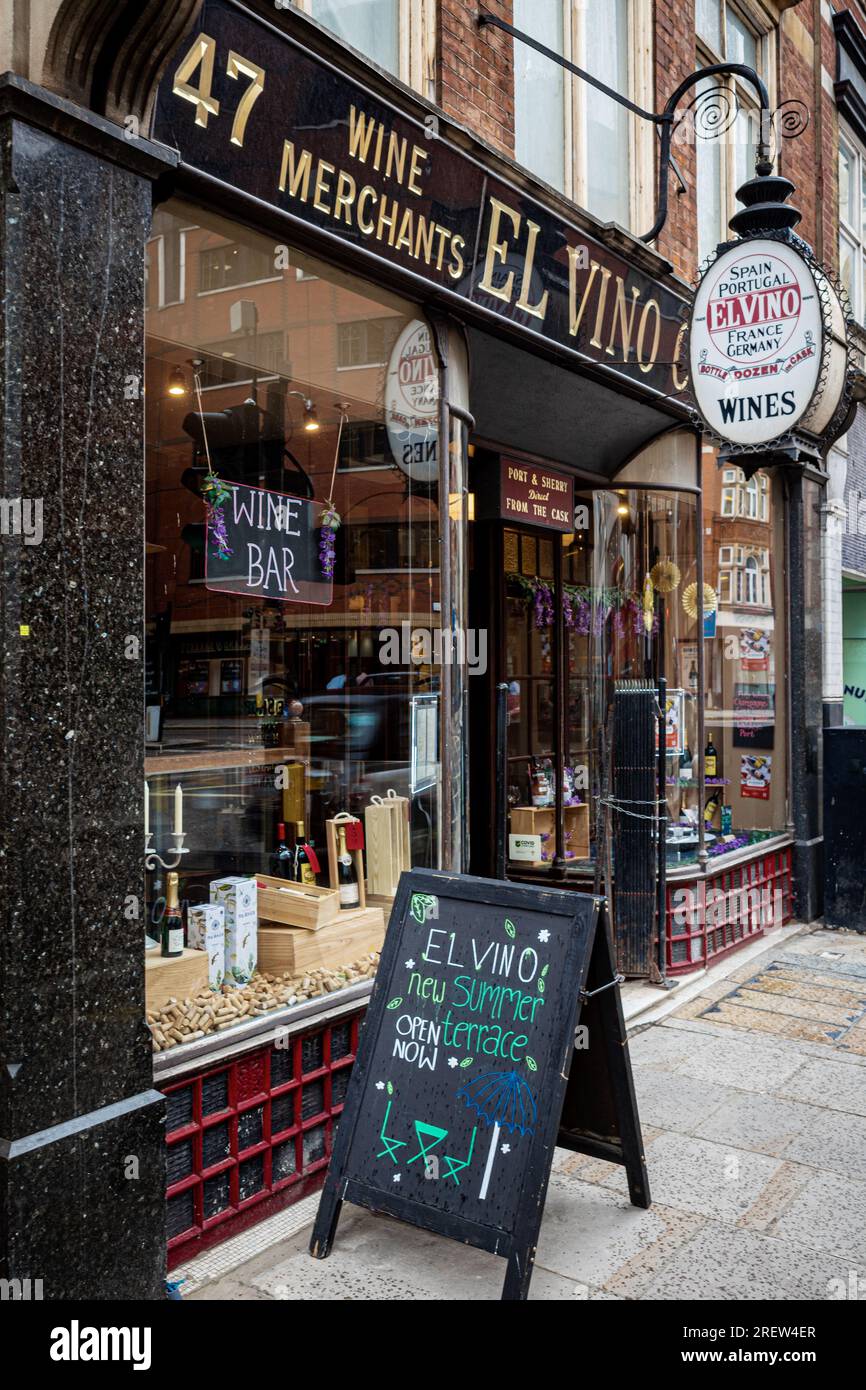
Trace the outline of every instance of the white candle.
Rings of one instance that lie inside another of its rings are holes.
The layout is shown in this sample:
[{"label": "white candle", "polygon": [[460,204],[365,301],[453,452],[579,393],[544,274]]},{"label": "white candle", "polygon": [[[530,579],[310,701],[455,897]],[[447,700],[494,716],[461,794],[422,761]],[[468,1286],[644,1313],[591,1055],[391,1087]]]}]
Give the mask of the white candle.
[{"label": "white candle", "polygon": [[175,808],[174,831],[177,835],[183,832],[183,815],[182,786],[178,784],[175,791]]},{"label": "white candle", "polygon": [[146,837],[149,833],[149,789],[147,781],[145,779],[144,788],[144,830]]}]

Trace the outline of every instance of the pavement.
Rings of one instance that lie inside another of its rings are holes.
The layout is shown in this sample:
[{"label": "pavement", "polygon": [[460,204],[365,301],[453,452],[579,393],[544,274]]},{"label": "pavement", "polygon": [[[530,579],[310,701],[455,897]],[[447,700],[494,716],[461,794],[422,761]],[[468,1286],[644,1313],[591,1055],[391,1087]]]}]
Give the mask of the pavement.
[{"label": "pavement", "polygon": [[[818,929],[759,943],[763,947],[692,984],[685,1002],[672,995],[667,1014],[641,1015],[630,1026],[630,1048],[653,1201],[649,1211],[630,1206],[623,1168],[556,1150],[529,1298],[547,1300],[866,1300],[866,935]],[[327,1261],[314,1261],[307,1252],[317,1197],[301,1203],[188,1265],[183,1295],[196,1300],[498,1300],[506,1264],[496,1257],[351,1206],[344,1206],[333,1251]]]}]

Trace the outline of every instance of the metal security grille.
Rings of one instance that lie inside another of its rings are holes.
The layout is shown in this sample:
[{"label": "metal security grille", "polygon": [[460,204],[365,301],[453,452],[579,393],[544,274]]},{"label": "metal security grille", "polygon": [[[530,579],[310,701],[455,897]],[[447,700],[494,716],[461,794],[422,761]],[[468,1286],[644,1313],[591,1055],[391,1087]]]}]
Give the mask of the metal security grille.
[{"label": "metal security grille", "polygon": [[235,1233],[237,1229],[307,1195],[323,1181],[357,1049],[359,1013],[287,1039],[285,1048],[271,1044],[163,1087],[166,1096],[167,1162],[167,1230],[170,1267],[197,1250]]},{"label": "metal security grille", "polygon": [[617,966],[625,975],[648,975],[652,961],[656,908],[656,843],[657,755],[658,707],[656,686],[634,681],[617,681],[614,694],[612,835],[614,872],[614,917]]}]

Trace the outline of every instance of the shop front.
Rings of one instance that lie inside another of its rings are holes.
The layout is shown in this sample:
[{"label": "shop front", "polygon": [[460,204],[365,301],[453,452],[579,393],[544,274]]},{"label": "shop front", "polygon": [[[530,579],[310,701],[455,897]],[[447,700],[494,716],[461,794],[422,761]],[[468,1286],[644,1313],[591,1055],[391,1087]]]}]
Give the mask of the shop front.
[{"label": "shop front", "polygon": [[[759,588],[732,588],[701,541],[702,452],[688,412],[682,346],[688,295],[651,251],[539,201],[515,168],[427,133],[418,115],[334,68],[222,0],[213,0],[180,45],[155,98],[153,136],[180,151],[180,167],[155,212],[146,254],[146,802],[152,859],[148,879],[148,1008],[157,1083],[169,1098],[169,1242],[172,1261],[310,1187],[325,1168],[400,868],[424,866],[600,890],[612,897],[622,968],[640,977],[692,968],[790,914],[784,703],[773,698],[782,656],[780,505],[758,479]],[[228,983],[214,995],[195,949],[176,959],[160,954],[173,873],[187,920],[205,920],[218,882],[238,878],[257,886],[256,950],[222,962]],[[617,749],[618,698],[639,688],[655,711],[661,681],[666,689],[664,743],[631,750],[650,765],[649,794],[629,796],[629,754]],[[342,849],[346,854],[360,896],[334,914]],[[250,84],[238,105],[225,55]],[[630,854],[645,892],[636,898],[624,867]],[[667,822],[661,865],[656,830],[660,802]],[[731,551],[746,575],[732,517]]]},{"label": "shop front", "polygon": [[[132,458],[119,505],[107,483],[101,503],[129,529],[120,564],[137,580],[136,520],[144,518],[144,731],[127,704],[94,747],[107,813],[145,845],[145,1001],[131,984],[124,1016],[140,1062],[143,1001],[154,1072],[124,1084],[150,1115],[166,1096],[169,1263],[315,1188],[326,1169],[400,870],[416,866],[607,892],[621,969],[649,979],[693,968],[791,915],[786,500],[780,480],[716,467],[693,424],[683,346],[690,293],[658,255],[613,226],[601,227],[317,32],[315,54],[302,16],[280,14],[278,28],[227,0],[206,0],[152,95],[149,141],[90,135],[109,165],[134,156],[140,188],[154,187],[153,221],[128,213],[128,267],[144,252],[143,497]],[[62,120],[50,103],[12,93],[26,153],[30,127]],[[142,927],[122,893],[115,906],[126,913],[125,979]],[[115,758],[143,784],[143,797],[111,789]],[[118,883],[134,883],[139,856],[118,843]],[[114,368],[138,404],[134,348]],[[136,627],[122,571],[114,576],[127,630]]]}]

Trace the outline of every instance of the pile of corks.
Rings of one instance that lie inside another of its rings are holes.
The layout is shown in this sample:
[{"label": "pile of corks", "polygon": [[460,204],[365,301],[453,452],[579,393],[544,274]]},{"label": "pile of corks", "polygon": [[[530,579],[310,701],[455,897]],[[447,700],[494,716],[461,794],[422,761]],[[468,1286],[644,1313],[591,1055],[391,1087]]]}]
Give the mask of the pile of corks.
[{"label": "pile of corks", "polygon": [[190,1042],[215,1032],[228,1029],[248,1019],[265,1015],[271,1011],[335,992],[348,986],[371,978],[376,971],[380,954],[372,952],[337,970],[321,968],[294,977],[288,972],[280,976],[256,971],[248,985],[238,988],[224,984],[218,992],[205,987],[190,997],[182,999],[170,998],[160,1012],[148,1011],[146,1018],[151,1031],[153,1052],[164,1052],[177,1045]]}]

